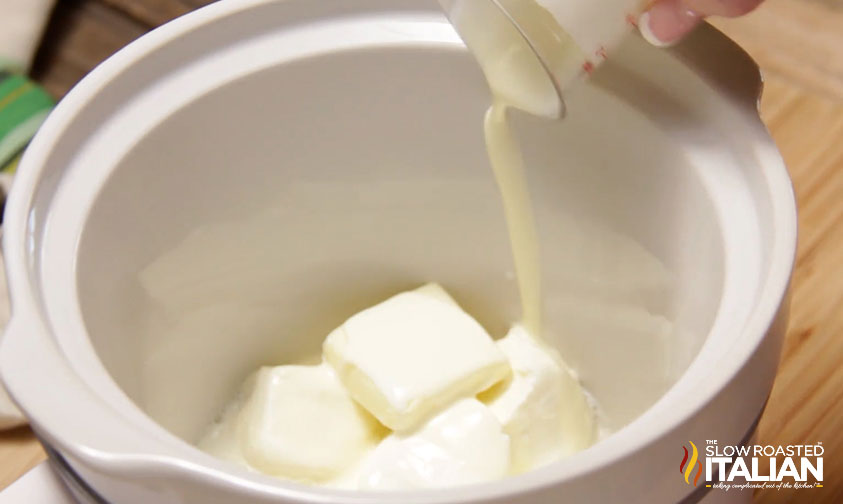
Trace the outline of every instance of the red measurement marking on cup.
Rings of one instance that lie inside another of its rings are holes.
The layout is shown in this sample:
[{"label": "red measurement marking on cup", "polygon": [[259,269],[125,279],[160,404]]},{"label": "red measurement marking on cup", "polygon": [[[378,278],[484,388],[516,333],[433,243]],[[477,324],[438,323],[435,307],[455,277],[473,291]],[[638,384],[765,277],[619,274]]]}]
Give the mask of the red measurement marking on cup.
[{"label": "red measurement marking on cup", "polygon": [[638,17],[633,14],[627,14],[626,18],[626,22],[632,26],[637,28],[638,26]]},{"label": "red measurement marking on cup", "polygon": [[587,61],[583,63],[582,68],[586,73],[590,75],[594,72],[595,68],[595,64],[590,61]]},{"label": "red measurement marking on cup", "polygon": [[608,55],[607,51],[604,46],[600,46],[598,50],[596,52],[597,57],[601,58],[600,59],[605,61],[608,57]]}]

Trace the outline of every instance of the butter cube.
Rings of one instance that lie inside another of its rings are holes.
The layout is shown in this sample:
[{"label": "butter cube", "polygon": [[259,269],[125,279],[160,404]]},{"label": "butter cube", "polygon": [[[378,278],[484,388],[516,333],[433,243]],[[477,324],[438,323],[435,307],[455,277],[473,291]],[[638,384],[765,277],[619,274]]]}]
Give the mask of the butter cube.
[{"label": "butter cube", "polygon": [[515,326],[504,339],[497,342],[498,346],[508,358],[513,370],[512,378],[481,395],[480,400],[487,404],[502,424],[512,443],[512,468],[514,473],[521,473],[547,464],[583,449],[593,443],[595,436],[595,416],[578,381],[563,361],[556,350],[535,339],[521,326]]},{"label": "butter cube", "polygon": [[476,483],[503,478],[508,474],[510,463],[510,446],[508,436],[503,432],[501,424],[487,407],[474,398],[459,400],[449,408],[432,419],[416,432],[405,434],[394,434],[386,438],[364,462],[358,476],[358,488],[364,490],[402,490],[444,487]]},{"label": "butter cube", "polygon": [[438,285],[428,285],[416,291],[405,292],[353,316],[328,336],[323,346],[324,357],[336,370],[340,379],[354,398],[383,424],[397,432],[412,429],[460,398],[473,396],[507,377],[511,371],[507,360],[483,327],[457,305]]},{"label": "butter cube", "polygon": [[381,441],[387,432],[375,419],[352,400],[329,365],[324,364],[319,366],[286,366],[260,369],[252,379],[251,394],[246,398],[237,420],[238,436],[243,459],[254,469],[275,476],[307,482],[323,482],[335,477],[348,467],[361,459]]}]

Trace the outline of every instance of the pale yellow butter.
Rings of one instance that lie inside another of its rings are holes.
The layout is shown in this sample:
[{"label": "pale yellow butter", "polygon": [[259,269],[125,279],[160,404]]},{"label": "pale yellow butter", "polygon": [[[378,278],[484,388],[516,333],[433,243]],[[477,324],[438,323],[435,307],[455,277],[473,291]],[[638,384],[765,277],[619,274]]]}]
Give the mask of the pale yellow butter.
[{"label": "pale yellow butter", "polygon": [[473,396],[509,376],[510,367],[505,357],[482,326],[457,305],[437,286],[427,286],[419,290],[402,293],[355,315],[328,336],[323,346],[324,357],[332,365],[351,396],[389,428],[399,432],[412,429],[460,398]]},{"label": "pale yellow butter", "polygon": [[407,434],[394,434],[386,438],[365,460],[357,477],[357,488],[365,490],[401,490],[445,487],[483,482],[503,478],[508,474],[510,466],[510,441],[499,422],[489,408],[472,398],[460,400],[433,418],[418,430]]},{"label": "pale yellow butter", "polygon": [[[261,472],[275,476],[306,482],[323,482],[336,477],[350,465],[354,464],[379,443],[387,432],[376,420],[352,400],[329,365],[314,366],[284,366],[260,369],[250,380],[241,410],[235,414],[236,436],[240,453],[226,458],[240,461]],[[220,443],[225,446],[231,451],[231,444]]]},{"label": "pale yellow butter", "polygon": [[512,378],[498,385],[480,397],[490,408],[502,424],[512,443],[512,472],[521,473],[545,465],[590,446],[595,439],[595,416],[578,381],[563,361],[556,350],[535,339],[521,326],[514,326],[506,337],[498,342],[498,346],[508,358],[513,370]]}]

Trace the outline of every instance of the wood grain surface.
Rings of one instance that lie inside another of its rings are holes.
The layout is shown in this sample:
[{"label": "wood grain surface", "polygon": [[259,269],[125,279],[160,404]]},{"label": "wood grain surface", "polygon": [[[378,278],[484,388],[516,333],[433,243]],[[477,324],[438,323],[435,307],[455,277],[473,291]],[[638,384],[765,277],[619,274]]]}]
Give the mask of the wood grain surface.
[{"label": "wood grain surface", "polygon": [[[763,504],[811,502],[832,504],[843,502],[843,311],[843,0],[768,0],[757,12],[737,20],[716,20],[712,22],[746,48],[760,64],[766,76],[766,86],[761,108],[762,116],[778,144],[794,179],[800,210],[800,246],[793,286],[792,319],[777,380],[767,409],[760,424],[759,441],[766,444],[795,444],[823,442],[825,449],[825,488],[809,491],[767,491],[756,494],[756,501]],[[59,98],[98,62],[149,29],[208,2],[201,0],[59,0],[32,74]],[[6,486],[43,458],[43,452],[26,427],[0,435],[0,488]]]}]

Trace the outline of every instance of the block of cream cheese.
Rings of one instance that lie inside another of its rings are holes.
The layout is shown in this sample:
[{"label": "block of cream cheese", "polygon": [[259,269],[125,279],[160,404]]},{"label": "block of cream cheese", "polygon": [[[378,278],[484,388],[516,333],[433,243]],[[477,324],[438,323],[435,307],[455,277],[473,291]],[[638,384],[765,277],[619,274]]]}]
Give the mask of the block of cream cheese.
[{"label": "block of cream cheese", "polygon": [[555,350],[534,338],[520,325],[515,325],[508,335],[497,343],[499,347],[508,358],[513,370],[512,377],[480,396],[503,425],[512,442],[512,471],[517,474],[539,467],[592,445],[595,435],[595,420],[594,413],[578,381]]},{"label": "block of cream cheese", "polygon": [[394,434],[386,438],[364,461],[358,476],[358,488],[362,490],[403,490],[457,486],[499,479],[507,476],[510,465],[510,442],[500,423],[487,406],[472,398],[460,400],[431,420],[417,431],[405,434]]},{"label": "block of cream cheese", "polygon": [[[237,435],[243,459],[251,467],[266,474],[300,481],[317,483],[329,480],[360,460],[378,444],[386,434],[386,430],[368,413],[352,400],[330,366],[325,364],[317,366],[284,366],[260,369],[251,379],[249,387],[251,391],[244,400],[236,422]],[[229,454],[228,460],[238,460]]]},{"label": "block of cream cheese", "polygon": [[509,376],[510,367],[504,355],[481,325],[459,307],[437,286],[426,286],[419,290],[402,293],[355,315],[328,336],[323,346],[324,357],[336,370],[340,379],[354,398],[385,425],[396,431],[411,430],[458,399],[476,395]]}]

